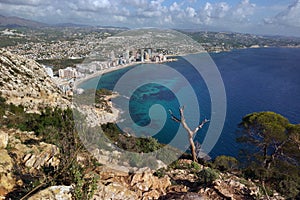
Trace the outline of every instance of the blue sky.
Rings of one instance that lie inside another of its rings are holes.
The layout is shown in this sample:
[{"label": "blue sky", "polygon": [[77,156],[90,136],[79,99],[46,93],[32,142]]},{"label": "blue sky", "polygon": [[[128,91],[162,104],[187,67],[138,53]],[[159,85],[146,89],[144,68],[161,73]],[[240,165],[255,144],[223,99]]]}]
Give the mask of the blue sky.
[{"label": "blue sky", "polygon": [[200,0],[112,0],[11,0],[0,0],[0,14],[8,16],[16,16],[48,23],[72,23],[98,25],[105,25],[122,26],[132,28],[152,27],[177,28],[201,30],[223,31],[227,31],[273,35],[287,35],[300,36],[300,0]]}]

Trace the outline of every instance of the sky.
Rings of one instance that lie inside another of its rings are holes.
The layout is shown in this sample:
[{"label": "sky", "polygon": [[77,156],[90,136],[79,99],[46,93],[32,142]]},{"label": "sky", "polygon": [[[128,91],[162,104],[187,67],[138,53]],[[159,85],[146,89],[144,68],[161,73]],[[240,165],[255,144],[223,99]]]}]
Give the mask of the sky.
[{"label": "sky", "polygon": [[270,35],[279,35],[300,36],[300,0],[200,0],[108,0],[0,0],[0,14],[7,16],[16,16],[38,21],[52,24],[61,23],[70,23],[109,26],[118,26],[132,28],[156,27],[165,28],[188,29],[206,31],[224,31]]}]

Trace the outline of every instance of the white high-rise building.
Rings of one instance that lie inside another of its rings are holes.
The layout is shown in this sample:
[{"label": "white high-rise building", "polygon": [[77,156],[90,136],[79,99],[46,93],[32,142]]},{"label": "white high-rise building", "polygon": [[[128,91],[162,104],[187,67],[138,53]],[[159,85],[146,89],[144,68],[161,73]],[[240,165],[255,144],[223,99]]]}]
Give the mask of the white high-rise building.
[{"label": "white high-rise building", "polygon": [[144,62],[144,49],[141,49],[141,62]]}]

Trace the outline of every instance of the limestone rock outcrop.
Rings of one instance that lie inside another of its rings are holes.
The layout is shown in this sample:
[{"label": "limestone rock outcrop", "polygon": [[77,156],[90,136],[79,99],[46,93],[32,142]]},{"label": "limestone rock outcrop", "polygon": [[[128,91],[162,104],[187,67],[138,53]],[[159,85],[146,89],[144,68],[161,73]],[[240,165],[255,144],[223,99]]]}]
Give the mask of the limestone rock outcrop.
[{"label": "limestone rock outcrop", "polygon": [[0,133],[1,144],[0,151],[0,199],[4,199],[7,194],[15,190],[18,186],[22,186],[23,182],[23,174],[29,174],[33,175],[40,173],[42,167],[52,167],[57,168],[60,162],[59,158],[60,154],[58,147],[52,144],[45,143],[40,141],[40,138],[36,137],[33,132],[27,132],[14,129],[9,129],[1,126]]},{"label": "limestone rock outcrop", "polygon": [[5,132],[1,130],[0,131],[0,149],[3,149],[7,147],[8,141],[8,134]]},{"label": "limestone rock outcrop", "polygon": [[99,180],[97,191],[92,199],[117,199],[129,199],[127,200],[136,199],[146,199],[144,200],[153,199],[158,199],[162,195],[166,194],[166,189],[171,185],[170,178],[167,176],[160,178],[153,175],[153,171],[148,168],[142,168],[132,174],[121,171],[117,171],[103,166],[99,169],[100,181]]},{"label": "limestone rock outcrop", "polygon": [[93,197],[92,199],[97,200],[111,199],[118,200],[134,200],[139,199],[137,194],[133,191],[130,190],[125,186],[119,183],[110,183],[107,185],[101,184],[103,183],[98,183],[97,191]]},{"label": "limestone rock outcrop", "polygon": [[33,132],[24,132],[19,130],[11,129],[4,129],[4,131],[8,133],[9,137],[9,144],[11,148],[10,152],[15,155],[15,161],[20,165],[24,166],[28,169],[31,174],[45,166],[50,166],[56,168],[59,164],[59,156],[60,152],[58,147],[52,144],[45,143],[40,141],[40,138],[36,137]]},{"label": "limestone rock outcrop", "polygon": [[148,168],[142,168],[134,174],[133,174],[130,182],[130,186],[136,191],[140,191],[144,194],[141,195],[144,197],[150,196],[150,194],[154,195],[157,199],[160,195],[165,194],[166,188],[170,186],[171,184],[170,179],[167,175],[161,178],[154,176],[152,171]]},{"label": "limestone rock outcrop", "polygon": [[0,149],[0,199],[4,198],[6,194],[12,191],[15,186],[16,182],[16,181],[13,174],[13,161],[9,155],[6,149]]},{"label": "limestone rock outcrop", "polygon": [[67,98],[63,96],[61,91],[58,87],[45,72],[41,65],[34,61],[18,55],[13,54],[7,51],[0,50],[0,92],[3,97],[6,98],[8,103],[12,103],[16,105],[23,105],[28,112],[40,112],[40,110],[46,107],[57,107],[66,108],[70,104]]},{"label": "limestone rock outcrop", "polygon": [[72,196],[71,192],[72,190],[72,186],[52,186],[48,188],[47,188],[28,198],[28,200],[39,200],[43,199],[52,200],[72,200]]}]

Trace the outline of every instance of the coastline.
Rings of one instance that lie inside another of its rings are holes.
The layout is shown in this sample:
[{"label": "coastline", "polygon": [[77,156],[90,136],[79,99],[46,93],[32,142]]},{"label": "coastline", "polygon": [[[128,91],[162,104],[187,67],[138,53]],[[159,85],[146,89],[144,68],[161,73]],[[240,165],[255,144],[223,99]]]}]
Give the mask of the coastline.
[{"label": "coastline", "polygon": [[[76,88],[81,84],[88,80],[102,75],[108,73],[122,69],[135,66],[141,64],[159,64],[167,62],[173,62],[177,60],[177,59],[173,57],[182,56],[188,55],[186,54],[181,54],[177,55],[166,55],[171,58],[166,61],[158,62],[148,61],[150,62],[140,62],[142,61],[137,62],[133,62],[128,64],[115,66],[116,67],[112,67],[100,70],[93,73],[85,76],[81,78],[76,78],[74,84],[75,88]],[[278,46],[280,47],[272,46],[261,46],[257,47],[252,47],[238,48],[234,48],[229,50],[223,51],[204,51],[208,53],[208,54],[212,53],[216,53],[216,54],[224,52],[230,52],[234,50],[252,49],[265,48],[300,48],[300,46]],[[200,52],[195,53],[196,54]]]},{"label": "coastline", "polygon": [[[85,106],[81,109],[81,112],[87,114],[87,116],[92,116],[87,119],[92,126],[99,124],[111,123],[115,123],[119,120],[121,120],[120,117],[122,110],[117,108],[111,103],[110,106],[112,110],[112,113],[107,112],[105,111],[101,111],[97,109]],[[170,56],[171,58],[165,61],[159,62],[154,62],[150,61],[146,62],[133,62],[128,64],[115,66],[116,67],[112,67],[97,71],[82,78],[78,79],[76,79],[74,83],[74,87],[75,89],[79,89],[80,84],[81,84],[88,80],[102,75],[108,73],[122,69],[130,67],[133,67],[140,64],[158,64],[177,61],[177,59],[173,57],[176,57],[174,56]],[[114,96],[109,96],[109,98],[115,98],[116,96],[112,95]]]},{"label": "coastline", "polygon": [[[273,49],[280,49],[277,51],[275,51],[281,53],[281,48],[287,48],[285,47],[278,47],[280,48],[274,47],[276,48],[272,47],[264,47],[260,49],[262,49],[268,50],[268,49],[272,50]],[[231,150],[227,150],[226,148],[227,153],[231,155],[235,155],[234,151]],[[242,116],[245,114],[240,114],[240,113],[244,112],[239,110],[234,110],[234,112],[239,113],[240,116]],[[239,120],[238,118],[238,120],[234,121],[234,123],[239,123],[240,118]],[[119,66],[112,69],[117,69],[123,66]],[[244,48],[246,49],[242,49],[242,51],[249,49],[251,48]],[[227,130],[229,130],[230,126],[226,127]],[[240,49],[235,49],[235,51],[240,51]],[[255,49],[254,48],[252,52],[254,52],[257,50]],[[234,101],[236,97],[235,96],[231,98],[233,98]],[[219,148],[223,151],[224,150],[225,152],[225,149]],[[122,116],[121,115],[119,119],[121,120]],[[225,140],[223,141],[228,141],[228,140],[223,138]],[[116,105],[112,105],[115,107],[116,109]],[[226,53],[225,56],[227,56],[226,54],[228,53]],[[242,105],[241,108],[243,108]],[[254,109],[253,109],[254,111],[256,110]],[[248,76],[246,73],[245,74]],[[216,155],[215,152],[214,154]],[[263,52],[265,52],[264,50]],[[279,69],[281,69],[280,67]],[[238,77],[237,79],[239,79]],[[244,113],[246,113],[245,111]],[[296,123],[295,121],[294,123]],[[212,157],[214,157],[213,155]],[[217,150],[216,151],[217,153]]]},{"label": "coastline", "polygon": [[153,61],[145,62],[140,62],[142,61],[137,62],[133,62],[128,64],[115,66],[116,67],[112,67],[97,71],[82,78],[76,79],[74,83],[75,88],[76,88],[81,84],[88,80],[102,75],[108,73],[122,69],[135,66],[141,64],[159,64],[169,62],[173,62],[177,60],[176,57],[175,59],[171,57],[175,57],[176,56],[170,56],[171,58],[167,60],[166,61],[158,62],[151,62]]},{"label": "coastline", "polygon": [[88,80],[99,76],[107,73],[115,71],[129,67],[132,67],[139,64],[142,64],[142,62],[134,62],[136,63],[131,63],[123,65],[119,65],[115,67],[112,67],[97,71],[82,78],[76,79],[74,83],[75,84],[75,88],[77,88],[77,86]]}]

